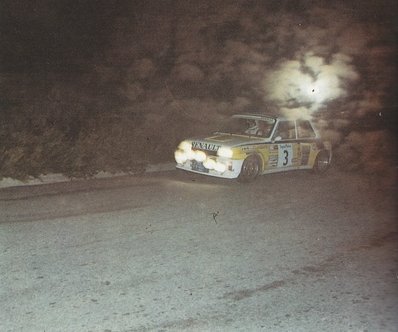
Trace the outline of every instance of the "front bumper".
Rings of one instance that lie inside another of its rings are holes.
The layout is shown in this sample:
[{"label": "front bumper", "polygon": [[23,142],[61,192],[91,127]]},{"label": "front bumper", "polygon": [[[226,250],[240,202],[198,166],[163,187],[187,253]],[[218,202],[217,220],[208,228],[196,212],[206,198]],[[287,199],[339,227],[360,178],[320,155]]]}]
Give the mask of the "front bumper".
[{"label": "front bumper", "polygon": [[238,177],[240,173],[243,162],[243,160],[237,160],[227,159],[216,157],[211,159],[217,163],[221,163],[225,165],[225,171],[217,171],[215,168],[211,169],[204,167],[203,163],[192,160],[188,160],[183,163],[177,163],[176,168],[195,173],[216,177],[233,179]]}]

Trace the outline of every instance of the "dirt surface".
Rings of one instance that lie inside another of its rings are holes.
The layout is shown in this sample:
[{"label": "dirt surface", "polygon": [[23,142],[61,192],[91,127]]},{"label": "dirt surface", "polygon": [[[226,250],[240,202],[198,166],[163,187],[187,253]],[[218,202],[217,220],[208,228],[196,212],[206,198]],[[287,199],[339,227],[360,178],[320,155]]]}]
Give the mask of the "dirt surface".
[{"label": "dirt surface", "polygon": [[30,187],[0,189],[0,331],[335,331],[398,331],[398,232],[396,219],[395,188],[377,180],[331,170],[326,176],[318,176],[302,171],[261,176],[256,182],[245,185],[236,182],[180,172],[168,172],[143,176],[63,183]]}]

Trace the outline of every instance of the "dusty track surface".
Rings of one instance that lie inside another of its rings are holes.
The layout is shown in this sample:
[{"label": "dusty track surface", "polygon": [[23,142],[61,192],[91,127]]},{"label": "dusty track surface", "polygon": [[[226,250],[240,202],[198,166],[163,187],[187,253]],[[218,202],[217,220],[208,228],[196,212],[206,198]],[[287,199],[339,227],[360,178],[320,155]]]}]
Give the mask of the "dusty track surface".
[{"label": "dusty track surface", "polygon": [[294,172],[260,177],[255,183],[244,185],[235,182],[177,172],[160,173],[148,176],[74,182],[33,187],[0,189],[0,331],[310,331],[398,331],[398,266],[397,229],[394,191],[371,180],[332,171],[322,178],[307,172]]}]

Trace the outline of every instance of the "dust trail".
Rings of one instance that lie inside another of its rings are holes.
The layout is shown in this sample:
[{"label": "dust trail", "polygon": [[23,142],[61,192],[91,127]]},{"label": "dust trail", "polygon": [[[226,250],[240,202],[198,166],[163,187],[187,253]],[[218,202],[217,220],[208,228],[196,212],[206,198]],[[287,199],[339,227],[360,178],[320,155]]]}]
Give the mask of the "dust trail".
[{"label": "dust trail", "polygon": [[330,61],[309,51],[295,60],[288,60],[283,62],[266,78],[264,83],[266,98],[276,103],[285,116],[292,117],[302,116],[306,117],[310,117],[313,113],[326,107],[326,104],[336,99],[343,98],[348,96],[347,86],[358,81],[360,76],[353,65],[351,57],[341,53],[337,53],[332,56]]}]

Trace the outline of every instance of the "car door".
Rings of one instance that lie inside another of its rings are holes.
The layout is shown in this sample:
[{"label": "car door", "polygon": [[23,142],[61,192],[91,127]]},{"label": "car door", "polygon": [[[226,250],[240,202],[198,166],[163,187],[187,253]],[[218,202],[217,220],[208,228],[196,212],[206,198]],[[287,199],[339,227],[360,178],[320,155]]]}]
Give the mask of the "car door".
[{"label": "car door", "polygon": [[299,146],[297,142],[296,128],[295,121],[285,120],[280,120],[278,124],[273,137],[274,145],[274,150],[277,145],[278,156],[277,165],[276,165],[278,169],[286,169],[297,168],[299,165]]}]

